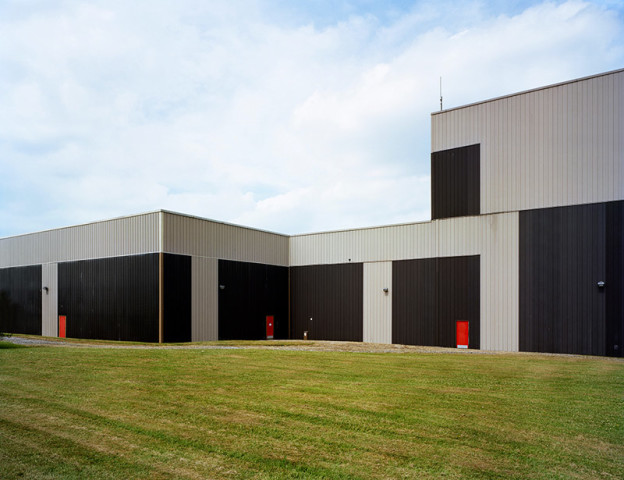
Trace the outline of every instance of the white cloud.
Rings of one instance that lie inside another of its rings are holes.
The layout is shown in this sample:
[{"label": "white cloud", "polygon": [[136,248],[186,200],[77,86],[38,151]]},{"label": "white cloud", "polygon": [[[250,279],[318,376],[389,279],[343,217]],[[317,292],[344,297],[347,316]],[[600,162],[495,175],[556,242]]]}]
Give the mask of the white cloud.
[{"label": "white cloud", "polygon": [[270,3],[203,2],[188,0],[179,2],[153,1],[146,6],[130,2],[63,2],[54,7],[44,4],[29,12],[16,1],[0,17],[0,219],[0,236],[162,208],[289,233],[422,220],[429,218],[429,113],[438,109],[438,78],[442,74],[446,108],[620,67],[624,58],[622,9],[579,1],[537,3],[521,12],[489,11],[480,3],[445,4],[422,2],[384,17],[358,12],[318,27],[301,12],[286,14]]}]

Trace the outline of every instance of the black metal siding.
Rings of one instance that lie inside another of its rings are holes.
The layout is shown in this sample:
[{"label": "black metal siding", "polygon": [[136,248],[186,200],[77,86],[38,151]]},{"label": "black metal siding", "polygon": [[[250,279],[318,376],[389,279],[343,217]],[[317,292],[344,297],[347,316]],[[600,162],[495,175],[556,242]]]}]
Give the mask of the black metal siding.
[{"label": "black metal siding", "polygon": [[456,321],[469,321],[469,348],[480,349],[480,256],[475,256],[448,257],[438,258],[438,326],[438,345],[446,347],[456,347]]},{"label": "black metal siding", "polygon": [[456,322],[462,320],[469,321],[469,346],[476,349],[480,348],[480,256],[462,256],[424,259],[393,261],[392,342],[400,344],[456,347]]},{"label": "black metal siding", "polygon": [[605,286],[606,302],[606,355],[620,357],[624,356],[624,225],[624,201],[608,203],[606,207],[606,222],[607,258]]},{"label": "black metal siding", "polygon": [[219,260],[219,302],[218,306],[219,316],[219,340],[236,339],[266,339],[266,316],[274,315],[274,338],[288,338],[288,268],[279,266],[223,260]]},{"label": "black metal siding", "polygon": [[438,317],[437,286],[437,258],[394,261],[392,265],[392,343],[410,345],[437,345],[438,341],[437,321]]},{"label": "black metal siding", "polygon": [[471,145],[431,153],[432,191],[432,219],[436,219],[472,215],[479,215],[480,211],[480,144]]},{"label": "black metal siding", "polygon": [[[521,351],[605,355],[607,289],[599,289],[596,282],[607,281],[607,266],[613,259],[607,258],[607,208],[605,203],[543,209],[520,212],[520,240],[519,345]],[[614,271],[612,278],[618,276]]]},{"label": "black metal siding", "polygon": [[59,297],[58,314],[67,316],[67,337],[78,338],[158,342],[158,254],[141,255],[59,263],[58,267]]},{"label": "black metal siding", "polygon": [[0,269],[0,332],[42,335],[42,265],[29,266]]},{"label": "black metal siding", "polygon": [[303,339],[303,332],[308,330],[310,340],[363,341],[363,263],[348,263],[346,264],[291,267],[291,324],[292,338]]},{"label": "black metal siding", "polygon": [[191,342],[192,307],[191,302],[191,256],[163,254],[164,267],[163,271],[164,279],[164,307],[163,330],[163,339],[164,343],[181,342]]}]

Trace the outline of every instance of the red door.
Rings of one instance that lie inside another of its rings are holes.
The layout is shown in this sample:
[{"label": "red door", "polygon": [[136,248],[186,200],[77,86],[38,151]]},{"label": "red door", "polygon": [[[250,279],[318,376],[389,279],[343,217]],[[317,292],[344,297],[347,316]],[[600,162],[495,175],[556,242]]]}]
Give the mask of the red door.
[{"label": "red door", "polygon": [[456,321],[456,342],[457,348],[468,348],[469,344],[469,321]]},{"label": "red door", "polygon": [[59,337],[62,338],[66,338],[66,316],[59,316]]},{"label": "red door", "polygon": [[267,316],[266,319],[266,338],[269,339],[273,339],[274,335],[274,316]]}]

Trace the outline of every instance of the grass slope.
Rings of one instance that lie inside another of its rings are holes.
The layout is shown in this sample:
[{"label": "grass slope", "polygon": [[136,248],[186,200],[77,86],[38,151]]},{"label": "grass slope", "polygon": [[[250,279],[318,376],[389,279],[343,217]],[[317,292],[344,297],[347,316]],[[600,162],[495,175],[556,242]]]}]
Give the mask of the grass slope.
[{"label": "grass slope", "polygon": [[132,350],[33,347],[0,350],[0,478],[493,478],[621,478],[624,471],[624,362],[601,358],[512,355],[378,354],[251,350]]}]

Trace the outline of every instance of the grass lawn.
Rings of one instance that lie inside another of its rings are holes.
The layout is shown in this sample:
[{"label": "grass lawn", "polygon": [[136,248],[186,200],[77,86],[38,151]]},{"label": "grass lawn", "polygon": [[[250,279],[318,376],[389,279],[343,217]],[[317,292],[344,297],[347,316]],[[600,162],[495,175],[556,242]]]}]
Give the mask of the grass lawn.
[{"label": "grass lawn", "polygon": [[97,349],[73,347],[0,348],[0,478],[519,478],[624,478],[624,362],[603,358],[518,355],[402,354],[335,353],[249,349],[236,350]]}]

